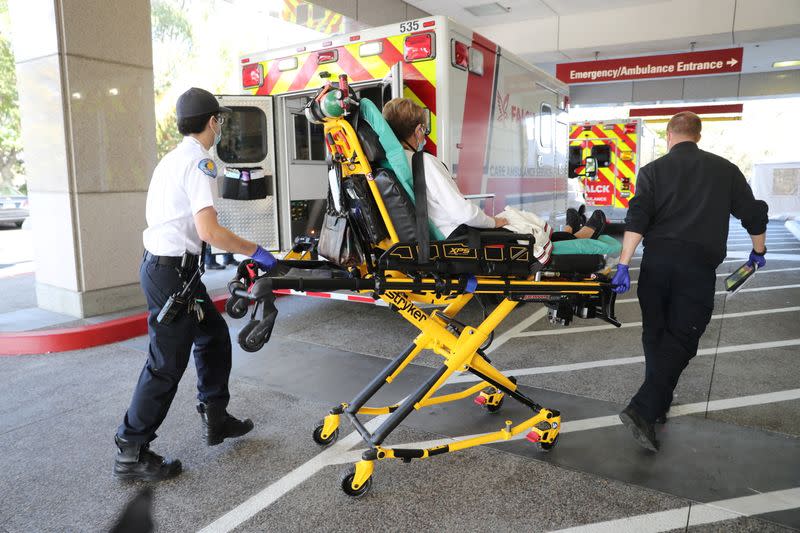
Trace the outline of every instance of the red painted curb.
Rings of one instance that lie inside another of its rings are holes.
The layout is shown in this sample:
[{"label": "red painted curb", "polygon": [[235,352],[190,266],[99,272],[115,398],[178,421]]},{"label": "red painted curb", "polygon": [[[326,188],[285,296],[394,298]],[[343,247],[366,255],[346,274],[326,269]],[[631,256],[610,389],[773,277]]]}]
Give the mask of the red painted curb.
[{"label": "red painted curb", "polygon": [[[117,342],[143,335],[147,333],[147,312],[142,312],[128,317],[124,317],[96,324],[71,328],[54,329],[23,332],[0,333],[0,356],[32,355],[62,352],[88,348]],[[222,313],[227,296],[219,296],[212,299],[215,306]]]}]

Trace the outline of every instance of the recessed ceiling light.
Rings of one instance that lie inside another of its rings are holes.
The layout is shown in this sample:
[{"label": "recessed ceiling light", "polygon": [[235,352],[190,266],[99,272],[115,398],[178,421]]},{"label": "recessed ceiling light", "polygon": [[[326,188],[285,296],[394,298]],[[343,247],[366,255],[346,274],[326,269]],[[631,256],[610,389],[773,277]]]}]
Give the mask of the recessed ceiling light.
[{"label": "recessed ceiling light", "polygon": [[786,60],[784,61],[773,62],[772,66],[774,68],[795,67],[800,66],[800,60]]},{"label": "recessed ceiling light", "polygon": [[477,5],[465,8],[468,12],[477,17],[499,15],[507,14],[511,11],[511,7],[505,7],[498,3],[492,3]]}]

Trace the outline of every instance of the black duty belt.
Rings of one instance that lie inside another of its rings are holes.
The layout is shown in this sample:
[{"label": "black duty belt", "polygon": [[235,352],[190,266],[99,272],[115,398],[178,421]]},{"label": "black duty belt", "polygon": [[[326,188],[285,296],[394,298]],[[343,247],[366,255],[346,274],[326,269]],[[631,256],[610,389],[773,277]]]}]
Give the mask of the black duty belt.
[{"label": "black duty belt", "polygon": [[[145,250],[143,257],[145,261],[160,265],[181,268],[182,256],[161,256],[155,255]],[[188,257],[188,264],[186,265],[186,269],[191,269],[196,268],[199,259],[199,255],[189,254]]]}]

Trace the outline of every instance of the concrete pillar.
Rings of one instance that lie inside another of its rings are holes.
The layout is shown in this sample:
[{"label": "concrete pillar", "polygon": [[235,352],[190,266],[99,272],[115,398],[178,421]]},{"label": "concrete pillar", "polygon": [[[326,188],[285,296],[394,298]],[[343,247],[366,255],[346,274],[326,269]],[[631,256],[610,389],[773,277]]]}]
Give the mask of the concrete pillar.
[{"label": "concrete pillar", "polygon": [[80,317],[104,314],[144,304],[138,284],[138,267],[141,261],[146,191],[156,159],[150,0],[127,0],[121,3],[104,0],[9,0],[16,65],[35,255],[37,302],[41,308]]}]

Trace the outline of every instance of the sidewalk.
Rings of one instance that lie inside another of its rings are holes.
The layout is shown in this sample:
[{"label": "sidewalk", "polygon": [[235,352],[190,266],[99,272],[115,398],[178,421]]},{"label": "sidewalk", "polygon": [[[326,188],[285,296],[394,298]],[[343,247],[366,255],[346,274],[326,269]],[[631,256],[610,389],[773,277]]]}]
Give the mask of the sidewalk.
[{"label": "sidewalk", "polygon": [[[35,276],[33,272],[35,267],[33,262],[24,262],[0,268],[0,293],[3,297],[0,301],[0,333],[31,331],[43,329],[75,327],[100,323],[144,312],[147,309],[143,306],[103,315],[82,319],[38,308],[35,293]],[[207,271],[202,278],[212,297],[226,294],[228,283],[235,273],[234,266],[223,270]]]}]

